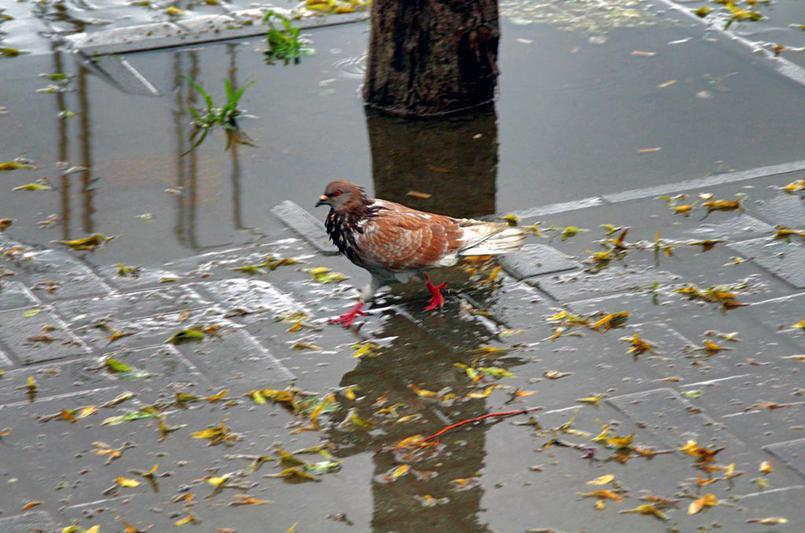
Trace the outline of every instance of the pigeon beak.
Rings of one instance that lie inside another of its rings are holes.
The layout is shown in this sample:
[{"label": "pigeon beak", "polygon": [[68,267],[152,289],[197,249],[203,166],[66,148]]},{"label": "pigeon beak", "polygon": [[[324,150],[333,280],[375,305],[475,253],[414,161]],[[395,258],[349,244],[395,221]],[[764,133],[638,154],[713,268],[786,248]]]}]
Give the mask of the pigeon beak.
[{"label": "pigeon beak", "polygon": [[323,205],[328,205],[328,202],[329,198],[325,195],[321,195],[323,196],[320,196],[319,201],[315,204],[315,208]]}]

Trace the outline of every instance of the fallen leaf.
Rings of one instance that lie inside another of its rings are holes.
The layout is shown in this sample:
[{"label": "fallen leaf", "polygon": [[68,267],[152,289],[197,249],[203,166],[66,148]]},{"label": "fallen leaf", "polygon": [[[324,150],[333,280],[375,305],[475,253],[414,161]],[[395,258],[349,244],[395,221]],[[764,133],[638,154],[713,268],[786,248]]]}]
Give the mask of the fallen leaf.
[{"label": "fallen leaf", "polygon": [[783,517],[768,517],[764,518],[758,518],[748,519],[746,522],[750,524],[765,525],[783,525],[788,523],[788,519]]},{"label": "fallen leaf", "polygon": [[771,474],[773,472],[773,468],[770,462],[768,461],[764,461],[760,464],[759,468],[759,472],[763,473],[765,475]]},{"label": "fallen leaf", "polygon": [[719,501],[715,495],[711,493],[707,493],[690,504],[688,508],[688,514],[693,515],[699,513],[702,509],[712,507],[718,505]]},{"label": "fallen leaf", "polygon": [[27,502],[22,508],[22,512],[26,512],[39,506],[43,504],[43,503],[44,502],[36,500],[35,500]]},{"label": "fallen leaf", "polygon": [[611,490],[605,489],[595,490],[590,492],[582,493],[577,493],[581,496],[585,498],[593,498],[606,499],[611,500],[617,502],[623,502],[623,496]]},{"label": "fallen leaf", "polygon": [[11,227],[13,223],[13,219],[9,218],[0,218],[0,232],[4,231],[10,227]]},{"label": "fallen leaf", "polygon": [[74,250],[83,251],[92,251],[97,247],[115,238],[113,237],[109,237],[99,233],[81,238],[69,240],[58,240],[54,242],[64,245]]},{"label": "fallen leaf", "polygon": [[47,191],[52,190],[52,186],[42,183],[36,182],[32,182],[22,185],[18,186],[12,189],[12,191]]},{"label": "fallen leaf", "polygon": [[205,336],[204,332],[195,328],[188,328],[174,334],[164,342],[177,345],[189,342],[199,342],[203,340]]},{"label": "fallen leaf", "polygon": [[266,504],[271,502],[267,500],[257,498],[253,496],[246,494],[235,494],[229,504],[231,506],[257,505],[261,505]]},{"label": "fallen leaf", "polygon": [[589,230],[581,228],[574,226],[567,226],[562,229],[560,236],[561,240],[564,241],[575,236],[580,232],[585,232]]},{"label": "fallen leaf", "polygon": [[544,372],[544,376],[551,380],[555,380],[560,379],[564,377],[572,375],[572,373],[568,372],[564,372],[556,370],[551,370]]},{"label": "fallen leaf", "polygon": [[517,226],[520,220],[520,217],[514,214],[508,214],[502,217],[506,222],[507,222],[509,226]]},{"label": "fallen leaf", "polygon": [[413,190],[407,192],[406,196],[418,199],[428,199],[432,196],[431,194]]},{"label": "fallen leaf", "polygon": [[173,523],[176,526],[183,526],[189,524],[197,524],[201,522],[192,514],[189,514]]},{"label": "fallen leaf", "polygon": [[597,407],[606,396],[602,394],[598,394],[600,395],[595,395],[576,399],[576,402],[581,403],[593,405]]},{"label": "fallen leaf", "polygon": [[278,473],[265,475],[265,477],[274,478],[278,478],[293,479],[305,481],[321,481],[317,477],[298,467],[288,467]]},{"label": "fallen leaf", "polygon": [[115,477],[115,482],[118,486],[126,488],[134,488],[140,486],[140,481],[122,476]]},{"label": "fallen leaf", "polygon": [[800,179],[792,182],[782,187],[785,192],[793,194],[794,193],[805,190],[805,179]]},{"label": "fallen leaf", "polygon": [[644,504],[631,509],[627,509],[619,511],[620,514],[635,514],[650,515],[655,517],[663,521],[669,520],[669,517],[657,508],[656,504]]},{"label": "fallen leaf", "polygon": [[605,485],[615,480],[615,476],[611,474],[606,474],[589,481],[587,481],[586,485],[595,485],[599,486],[601,485]]},{"label": "fallen leaf", "polygon": [[306,270],[314,281],[324,284],[337,283],[348,279],[348,277],[338,272],[333,272],[329,267],[316,267]]},{"label": "fallen leaf", "polygon": [[605,316],[594,323],[589,325],[590,330],[591,329],[605,332],[611,329],[620,327],[625,324],[630,314],[627,310],[615,313],[607,314]]},{"label": "fallen leaf", "polygon": [[410,469],[410,465],[404,464],[396,467],[392,469],[383,476],[383,479],[386,481],[393,482],[409,473]]},{"label": "fallen leaf", "polygon": [[654,351],[654,345],[650,342],[640,337],[639,333],[635,333],[630,337],[621,337],[620,340],[628,342],[631,344],[631,348],[627,351],[627,355],[633,355],[637,356],[647,352],[652,354]]}]

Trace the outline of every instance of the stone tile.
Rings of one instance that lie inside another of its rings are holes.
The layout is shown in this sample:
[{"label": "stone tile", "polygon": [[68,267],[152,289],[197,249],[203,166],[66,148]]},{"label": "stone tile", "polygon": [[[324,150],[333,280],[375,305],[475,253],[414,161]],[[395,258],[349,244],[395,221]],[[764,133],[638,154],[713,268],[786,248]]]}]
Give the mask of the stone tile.
[{"label": "stone tile", "polygon": [[[278,256],[302,259],[313,257],[312,253],[314,250],[301,239],[295,237],[282,239],[266,244],[224,250],[187,257],[166,263],[163,267],[175,272],[184,278],[200,279],[204,280],[238,278],[252,278],[252,275],[234,270],[238,266],[261,263],[268,256]],[[294,266],[281,267],[272,273],[272,278],[278,274]]]},{"label": "stone tile", "polygon": [[707,239],[722,239],[728,241],[735,241],[750,238],[761,234],[770,235],[774,233],[774,228],[766,223],[746,214],[740,214],[740,215],[729,218],[720,222],[703,222],[693,227],[688,228],[682,233],[692,239],[702,240]]},{"label": "stone tile", "polygon": [[[805,486],[790,486],[748,494],[740,498],[737,502],[738,506],[735,513],[722,513],[718,520],[721,531],[765,531],[769,532],[788,531],[805,531],[805,509],[802,504],[805,499]],[[788,521],[785,525],[767,526],[752,524],[748,521],[766,518],[767,517],[785,517]]]},{"label": "stone tile", "polygon": [[249,313],[245,318],[246,323],[261,318],[272,318],[276,315],[288,311],[297,311],[310,312],[303,304],[287,294],[279,290],[269,282],[255,279],[244,279],[238,278],[193,284],[193,288],[197,288],[206,296],[222,305],[225,310],[243,309]]},{"label": "stone tile", "polygon": [[674,390],[669,388],[662,388],[643,392],[614,397],[604,401],[618,409],[631,419],[643,424],[670,448],[676,448],[684,444],[687,439],[696,440],[699,444],[726,448],[719,458],[745,464],[749,459],[749,450],[744,443],[725,430],[721,425],[695,407]]},{"label": "stone tile", "polygon": [[[88,267],[82,262],[68,253],[58,250],[46,250],[27,253],[13,259],[12,263],[28,276],[30,285],[41,299],[49,301],[106,294],[110,293],[110,288]],[[50,282],[56,282],[55,289],[50,293],[46,288]]]},{"label": "stone tile", "polygon": [[0,310],[13,309],[34,306],[39,302],[33,295],[21,282],[13,281],[7,281],[0,279]]},{"label": "stone tile", "polygon": [[753,258],[754,262],[762,266],[772,273],[799,289],[805,288],[805,248],[800,243],[793,240],[789,242],[763,238],[731,244],[728,246],[745,257]]},{"label": "stone tile", "polygon": [[752,313],[756,320],[778,335],[784,337],[801,348],[805,348],[805,330],[791,327],[793,324],[799,321],[805,306],[805,294],[801,293],[782,298],[778,298],[754,304],[751,308]]},{"label": "stone tile", "polygon": [[114,385],[114,381],[110,380],[105,372],[97,370],[98,362],[93,358],[85,358],[64,362],[55,362],[48,364],[9,370],[0,382],[0,404],[18,403],[28,401],[26,383],[29,376],[33,376],[37,383],[36,400],[44,399],[55,396],[76,393]]},{"label": "stone tile", "polygon": [[[154,315],[124,320],[104,320],[105,328],[97,328],[95,321],[72,329],[81,338],[90,346],[97,351],[112,349],[142,347],[162,344],[175,333],[191,327],[205,327],[217,324],[222,330],[236,328],[237,325],[223,317],[223,311],[215,307],[208,307],[191,310]],[[126,335],[116,340],[111,345],[109,339],[112,331],[123,331]]]},{"label": "stone tile", "polygon": [[[88,355],[90,351],[88,347],[71,332],[58,318],[48,311],[42,311],[33,317],[25,317],[22,310],[0,311],[0,341],[7,347],[10,354],[24,364],[30,364],[69,357]],[[30,339],[47,334],[55,340],[48,342],[36,341]],[[44,331],[53,327],[51,331]]]},{"label": "stone tile", "polygon": [[752,206],[752,210],[757,212],[758,215],[776,225],[781,225],[793,228],[801,228],[805,217],[805,202],[801,196],[792,194],[780,194],[770,199],[759,201]]},{"label": "stone tile", "polygon": [[298,233],[319,252],[328,255],[336,255],[339,253],[336,247],[330,242],[323,225],[321,222],[304,209],[292,201],[286,200],[272,208],[271,212],[285,224],[290,228]]},{"label": "stone tile", "polygon": [[771,453],[805,479],[805,438],[772,444],[763,448]]},{"label": "stone tile", "polygon": [[[102,367],[104,357],[112,357],[134,368],[136,372],[145,373],[140,377],[133,377],[122,374],[111,373],[102,368],[95,371],[101,374],[112,383],[133,391],[151,393],[159,390],[169,384],[185,384],[196,385],[203,381],[202,373],[196,368],[172,345],[164,345],[135,349],[125,349],[108,352],[91,363],[94,368]],[[147,401],[156,401],[155,397]]]},{"label": "stone tile", "polygon": [[581,272],[548,276],[526,280],[526,282],[539,288],[561,302],[567,302],[615,293],[639,290],[644,291],[651,288],[656,283],[663,285],[680,282],[679,277],[667,271],[637,268],[628,268],[613,266],[595,274],[587,272]]},{"label": "stone tile", "polygon": [[204,306],[204,301],[192,290],[183,286],[169,286],[155,289],[125,294],[119,294],[110,296],[89,298],[57,303],[56,307],[57,311],[68,323],[72,328],[84,328],[93,327],[100,322],[105,321],[121,323],[135,318],[139,318],[188,309],[194,309]]},{"label": "stone tile", "polygon": [[43,511],[34,511],[22,515],[0,518],[0,530],[4,533],[47,533],[56,529],[56,524],[48,513]]},{"label": "stone tile", "polygon": [[295,378],[289,369],[248,333],[242,330],[231,330],[226,332],[219,338],[213,338],[200,343],[189,343],[181,345],[178,348],[190,362],[198,367],[212,383],[241,392],[257,387],[270,388],[282,388]]},{"label": "stone tile", "polygon": [[578,262],[553,247],[540,244],[526,244],[517,252],[502,256],[499,261],[505,270],[518,280],[539,275],[571,270],[580,266]]},{"label": "stone tile", "polygon": [[118,274],[119,267],[116,265],[104,265],[97,268],[98,272],[109,284],[122,291],[127,291],[162,286],[166,286],[165,282],[161,280],[168,278],[170,279],[179,277],[175,272],[158,268],[142,267],[136,275],[123,277]]}]

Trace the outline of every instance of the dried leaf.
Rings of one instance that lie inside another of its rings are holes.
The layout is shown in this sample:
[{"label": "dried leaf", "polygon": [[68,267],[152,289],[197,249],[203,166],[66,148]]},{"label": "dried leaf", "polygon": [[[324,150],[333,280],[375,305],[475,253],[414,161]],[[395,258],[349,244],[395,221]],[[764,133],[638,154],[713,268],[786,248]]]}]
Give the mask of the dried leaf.
[{"label": "dried leaf", "polygon": [[36,182],[33,182],[22,185],[13,188],[12,191],[47,191],[52,190],[52,186],[42,183]]},{"label": "dried leaf", "polygon": [[392,469],[383,476],[383,479],[386,481],[392,482],[404,476],[410,472],[410,465],[404,464],[396,467]]},{"label": "dried leaf", "polygon": [[70,240],[53,241],[57,243],[62,244],[74,250],[83,251],[92,251],[97,247],[113,239],[115,237],[108,237],[99,233],[97,233],[86,237]]},{"label": "dried leaf", "polygon": [[316,267],[306,270],[314,281],[324,284],[337,283],[348,279],[348,277],[338,272],[333,272],[329,267]]},{"label": "dried leaf", "polygon": [[688,514],[693,515],[699,513],[702,509],[712,507],[718,505],[719,501],[715,495],[711,493],[707,493],[690,504],[688,508]]},{"label": "dried leaf", "polygon": [[126,488],[134,488],[140,486],[140,481],[122,476],[115,477],[115,482],[118,486]]},{"label": "dried leaf", "polygon": [[257,498],[253,496],[246,494],[235,494],[229,504],[231,506],[257,505],[261,505],[266,504],[271,502],[267,500]]},{"label": "dried leaf", "polygon": [[413,190],[407,192],[406,196],[418,199],[428,199],[432,196],[431,194]]},{"label": "dried leaf", "polygon": [[615,480],[615,476],[611,474],[606,474],[589,481],[585,484],[592,485],[596,485],[598,486],[605,485]]},{"label": "dried leaf", "polygon": [[606,396],[602,394],[595,395],[576,399],[576,402],[581,403],[593,405],[597,407]]},{"label": "dried leaf", "polygon": [[551,380],[555,380],[572,375],[572,373],[568,372],[564,372],[557,370],[550,370],[543,373],[545,377]]},{"label": "dried leaf", "polygon": [[750,524],[765,525],[783,525],[788,523],[788,519],[783,517],[768,517],[764,518],[758,518],[748,519],[746,522]]},{"label": "dried leaf", "polygon": [[655,517],[663,521],[669,520],[669,517],[657,508],[655,504],[644,504],[639,506],[632,509],[628,509],[619,511],[620,514],[635,514],[650,515]]},{"label": "dried leaf", "polygon": [[583,493],[578,493],[578,495],[587,498],[593,498],[606,499],[611,500],[617,502],[623,502],[623,496],[611,490],[605,489],[600,489],[589,492]]},{"label": "dried leaf", "polygon": [[773,468],[770,462],[768,461],[764,461],[760,464],[759,468],[759,472],[763,473],[765,475],[771,474],[773,472]]}]

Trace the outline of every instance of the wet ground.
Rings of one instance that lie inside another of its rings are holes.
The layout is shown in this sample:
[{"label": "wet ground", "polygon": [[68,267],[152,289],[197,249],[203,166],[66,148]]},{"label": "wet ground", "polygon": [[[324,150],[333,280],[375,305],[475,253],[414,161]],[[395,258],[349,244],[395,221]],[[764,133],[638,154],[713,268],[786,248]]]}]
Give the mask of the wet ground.
[{"label": "wet ground", "polygon": [[[309,31],[316,53],[295,66],[265,65],[259,38],[96,59],[91,65],[60,49],[0,61],[0,162],[23,156],[36,168],[0,172],[0,216],[14,222],[0,237],[0,484],[0,532],[99,524],[105,532],[133,528],[259,531],[324,530],[597,531],[802,530],[805,474],[802,405],[802,237],[774,238],[776,225],[801,231],[805,218],[798,182],[803,176],[804,88],[751,48],[666,7],[616,2],[580,2],[561,12],[537,3],[503,2],[500,97],[494,106],[456,120],[403,122],[363,110],[359,97],[367,28],[364,22]],[[501,265],[474,262],[439,274],[452,288],[444,313],[424,314],[421,286],[394,288],[357,333],[326,325],[325,319],[345,308],[367,277],[327,247],[312,204],[332,177],[352,178],[379,196],[462,217],[518,212],[521,226],[538,222],[544,234]],[[198,80],[220,99],[224,80],[248,86],[242,103],[253,116],[240,124],[259,146],[226,151],[217,131],[189,155],[190,105],[201,105],[186,77]],[[442,437],[434,447],[398,443],[468,418],[533,406],[543,409],[533,415],[466,426]],[[676,291],[690,283],[734,293],[742,307],[722,313],[723,301],[688,300]],[[609,261],[587,260],[606,238],[602,223],[632,228]],[[116,237],[93,251],[76,251],[55,243],[99,232]],[[746,194],[740,208],[707,214],[703,202]],[[323,265],[350,277],[335,284],[306,270]],[[681,194],[674,205],[695,205],[692,215],[676,214],[657,196]],[[165,339],[189,327],[204,339],[173,344]],[[628,310],[628,320],[609,331],[598,320]],[[260,267],[268,256],[296,258],[301,264]],[[51,190],[13,191],[44,177]],[[653,349],[632,351],[638,333]],[[67,73],[61,85],[39,74]],[[579,226],[576,236],[559,235],[566,226]]]}]

